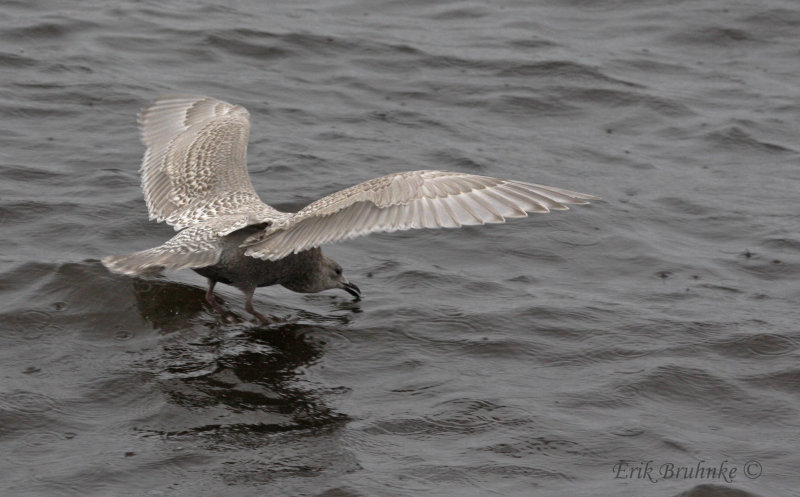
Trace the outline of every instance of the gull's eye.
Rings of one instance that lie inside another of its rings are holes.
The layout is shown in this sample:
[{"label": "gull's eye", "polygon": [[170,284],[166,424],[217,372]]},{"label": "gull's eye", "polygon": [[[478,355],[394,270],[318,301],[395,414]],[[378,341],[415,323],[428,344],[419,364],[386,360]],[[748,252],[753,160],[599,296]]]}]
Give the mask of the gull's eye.
[{"label": "gull's eye", "polygon": [[342,270],[341,268],[337,268],[336,267],[335,272],[337,275],[341,275],[342,274]]}]

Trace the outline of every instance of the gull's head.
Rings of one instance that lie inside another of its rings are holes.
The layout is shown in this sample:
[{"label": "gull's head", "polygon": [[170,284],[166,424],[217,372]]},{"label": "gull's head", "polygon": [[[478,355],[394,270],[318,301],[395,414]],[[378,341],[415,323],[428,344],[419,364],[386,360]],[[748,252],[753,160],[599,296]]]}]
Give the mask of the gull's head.
[{"label": "gull's head", "polygon": [[321,283],[323,288],[319,290],[332,289],[342,289],[351,294],[357,300],[361,300],[361,292],[358,286],[351,282],[344,276],[342,266],[335,261],[323,255],[322,262]]}]

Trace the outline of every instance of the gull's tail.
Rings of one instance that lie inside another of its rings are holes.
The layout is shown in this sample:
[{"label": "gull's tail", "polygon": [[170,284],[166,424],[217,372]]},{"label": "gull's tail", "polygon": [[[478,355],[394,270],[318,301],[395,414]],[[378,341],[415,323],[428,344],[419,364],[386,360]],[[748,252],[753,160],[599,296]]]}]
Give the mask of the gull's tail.
[{"label": "gull's tail", "polygon": [[111,272],[135,276],[158,272],[164,269],[178,270],[178,269],[203,267],[215,264],[219,259],[219,254],[212,252],[188,253],[174,253],[163,250],[164,245],[150,249],[125,255],[103,257],[102,262]]},{"label": "gull's tail", "polygon": [[215,264],[219,261],[221,250],[219,242],[219,236],[207,226],[197,225],[183,230],[165,243],[157,247],[125,255],[115,256],[108,256],[102,259],[102,263],[112,272],[129,275],[141,275],[167,269],[199,268]]}]

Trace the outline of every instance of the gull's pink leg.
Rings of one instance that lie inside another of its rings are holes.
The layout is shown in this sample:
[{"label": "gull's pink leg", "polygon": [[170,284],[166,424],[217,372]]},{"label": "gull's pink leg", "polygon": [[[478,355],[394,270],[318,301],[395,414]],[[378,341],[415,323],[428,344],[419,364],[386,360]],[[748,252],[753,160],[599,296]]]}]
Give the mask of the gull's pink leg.
[{"label": "gull's pink leg", "polygon": [[254,309],[252,304],[252,300],[255,288],[247,288],[242,290],[244,291],[246,297],[245,310],[266,324],[271,323],[273,320],[265,316]]},{"label": "gull's pink leg", "polygon": [[206,302],[210,304],[216,311],[224,315],[228,313],[217,301],[215,296],[213,292],[215,286],[217,282],[209,278],[208,280],[209,286],[207,291],[205,297]]}]

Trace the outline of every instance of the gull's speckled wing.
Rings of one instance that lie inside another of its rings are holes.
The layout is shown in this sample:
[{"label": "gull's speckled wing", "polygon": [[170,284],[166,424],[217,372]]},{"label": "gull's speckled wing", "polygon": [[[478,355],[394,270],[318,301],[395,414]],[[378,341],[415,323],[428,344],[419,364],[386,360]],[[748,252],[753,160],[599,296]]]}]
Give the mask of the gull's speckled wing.
[{"label": "gull's speckled wing", "polygon": [[335,193],[312,203],[300,211],[273,225],[244,242],[248,247],[246,255],[267,260],[275,260],[317,246],[379,231],[386,232],[416,228],[451,228],[467,225],[504,222],[506,218],[525,217],[528,212],[544,212],[567,209],[566,204],[585,204],[595,196],[541,185],[454,172],[425,170],[392,174],[371,180]]},{"label": "gull's speckled wing", "polygon": [[239,214],[247,216],[249,224],[273,220],[282,214],[261,201],[253,188],[246,167],[247,144],[250,130],[249,114],[245,108],[208,97],[193,95],[164,95],[142,111],[139,118],[142,140],[147,147],[141,167],[142,187],[151,219],[167,222],[177,230],[220,216]]}]

